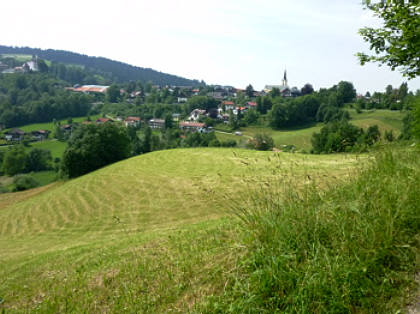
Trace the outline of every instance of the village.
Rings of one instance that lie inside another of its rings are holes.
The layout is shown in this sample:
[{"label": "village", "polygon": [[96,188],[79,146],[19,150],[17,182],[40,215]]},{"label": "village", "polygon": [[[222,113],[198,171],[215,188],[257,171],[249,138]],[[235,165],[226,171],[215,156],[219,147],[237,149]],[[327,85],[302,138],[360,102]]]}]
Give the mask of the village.
[{"label": "village", "polygon": [[[166,86],[152,85],[151,90],[155,93],[164,92],[178,96],[174,98],[177,104],[186,104],[193,96],[205,96],[217,102],[217,107],[209,109],[199,108],[194,109],[187,115],[175,112],[171,114],[172,118],[172,127],[176,127],[185,132],[209,133],[214,131],[213,125],[207,125],[204,119],[208,118],[217,123],[229,124],[231,119],[247,112],[252,109],[257,110],[257,97],[263,97],[275,91],[284,98],[297,97],[302,93],[297,87],[289,88],[286,70],[284,74],[281,85],[266,85],[262,91],[255,91],[250,84],[246,89],[241,89],[230,86],[213,85],[209,87],[177,86]],[[165,119],[155,117],[145,120],[138,116],[122,116],[105,113],[94,121],[86,120],[81,124],[91,124],[118,123],[127,127],[139,128],[146,125],[155,130],[165,129]],[[17,143],[24,140],[33,141],[43,141],[48,139],[51,131],[42,129],[26,132],[18,128],[13,128],[4,132],[4,138],[7,143]],[[99,96],[100,101],[104,99],[111,86],[103,85],[83,85],[77,84],[71,87],[64,87],[68,92]],[[21,66],[13,68],[6,68],[6,64],[0,63],[0,69],[4,74],[19,73],[30,73],[39,71],[40,58],[33,56],[31,60],[26,62]],[[126,103],[131,104],[150,96],[151,92],[146,92],[142,90],[133,90],[129,92],[121,87],[118,94]],[[69,123],[58,126],[68,138],[77,124]],[[94,104],[94,105],[103,104],[103,100]],[[239,131],[235,135],[242,135]]]}]

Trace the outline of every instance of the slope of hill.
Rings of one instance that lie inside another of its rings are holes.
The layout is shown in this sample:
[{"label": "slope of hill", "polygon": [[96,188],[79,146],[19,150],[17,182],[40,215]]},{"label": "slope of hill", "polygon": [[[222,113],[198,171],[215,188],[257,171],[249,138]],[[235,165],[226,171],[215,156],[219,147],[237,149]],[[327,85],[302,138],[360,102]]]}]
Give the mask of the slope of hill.
[{"label": "slope of hill", "polygon": [[354,155],[301,155],[226,149],[180,149],[152,153],[123,161],[74,180],[20,193],[0,195],[0,248],[0,298],[5,301],[0,307],[16,311],[63,312],[151,312],[186,311],[213,291],[223,289],[225,272],[229,270],[237,256],[241,255],[241,249],[234,246],[235,227],[227,217],[229,213],[229,202],[244,203],[244,195],[260,187],[265,182],[280,181],[279,184],[286,184],[291,180],[305,184],[309,176],[322,184],[336,181],[350,172],[360,159]]},{"label": "slope of hill", "polygon": [[[251,126],[240,129],[245,137],[246,138],[235,136],[234,134],[218,133],[217,136],[222,140],[232,139],[239,142],[242,140],[243,144],[249,137],[253,137],[258,133],[265,133],[270,135],[273,139],[276,147],[280,149],[282,145],[292,145],[299,149],[304,149],[308,151],[312,148],[311,140],[313,133],[319,132],[325,124],[321,123],[318,123],[310,126],[299,128],[292,128],[281,130],[275,130],[271,128],[258,126]],[[362,128],[367,129],[369,126],[378,125],[380,131],[383,137],[385,131],[392,130],[395,136],[398,136],[401,132],[403,125],[403,120],[405,113],[400,111],[382,110],[365,110],[358,114],[354,109],[349,110],[351,117],[350,123]]]},{"label": "slope of hill", "polygon": [[40,58],[52,61],[63,63],[81,65],[92,70],[97,70],[101,75],[104,74],[108,76],[107,78],[117,82],[138,81],[146,82],[150,81],[155,84],[162,85],[193,86],[201,85],[202,83],[197,80],[192,80],[161,72],[148,68],[144,68],[130,65],[122,62],[111,60],[106,58],[89,56],[67,51],[50,49],[44,50],[38,48],[20,47],[12,47],[0,45],[0,54],[6,54],[17,55],[21,54],[38,55]]}]

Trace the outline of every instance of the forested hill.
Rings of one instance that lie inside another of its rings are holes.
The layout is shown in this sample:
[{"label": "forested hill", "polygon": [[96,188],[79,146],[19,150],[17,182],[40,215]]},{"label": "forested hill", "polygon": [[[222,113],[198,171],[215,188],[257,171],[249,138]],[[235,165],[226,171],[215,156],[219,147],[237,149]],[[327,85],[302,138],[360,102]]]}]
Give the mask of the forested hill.
[{"label": "forested hill", "polygon": [[160,72],[149,68],[144,68],[130,65],[122,62],[116,61],[101,57],[94,57],[67,51],[50,49],[44,50],[36,48],[22,47],[12,47],[0,45],[0,54],[19,54],[38,55],[40,58],[61,63],[76,64],[81,65],[91,70],[95,70],[108,79],[114,82],[141,81],[145,83],[150,81],[154,84],[161,85],[194,86],[203,85],[197,80],[192,80],[169,74]]}]

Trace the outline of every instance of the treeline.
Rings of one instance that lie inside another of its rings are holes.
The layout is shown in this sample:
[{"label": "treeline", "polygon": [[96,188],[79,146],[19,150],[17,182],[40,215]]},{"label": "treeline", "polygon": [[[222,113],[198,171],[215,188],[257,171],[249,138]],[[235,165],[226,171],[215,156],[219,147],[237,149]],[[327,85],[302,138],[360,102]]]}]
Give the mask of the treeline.
[{"label": "treeline", "polygon": [[122,62],[116,61],[101,57],[93,57],[68,51],[48,49],[44,50],[36,48],[22,47],[9,47],[0,45],[0,54],[23,54],[36,55],[43,59],[49,60],[54,62],[78,65],[84,66],[87,71],[102,76],[109,81],[116,82],[141,81],[145,83],[149,81],[159,85],[196,86],[206,84],[197,80],[192,80],[173,75],[160,72],[152,69],[133,66]]},{"label": "treeline", "polygon": [[354,101],[356,97],[356,91],[351,82],[341,81],[336,85],[328,89],[321,89],[317,92],[312,92],[304,96],[293,98],[285,98],[272,92],[267,96],[257,98],[257,111],[263,114],[268,114],[268,121],[271,127],[278,129],[288,127],[301,126],[313,122],[327,122],[335,120],[348,119],[349,117],[348,112],[342,110],[343,105]]},{"label": "treeline", "polygon": [[[28,152],[27,153],[22,145],[16,145],[6,150],[0,150],[0,174],[4,174],[9,176],[13,176],[17,174],[42,171],[46,170],[50,170],[54,168],[52,155],[50,151],[48,150],[36,148],[33,149]],[[54,162],[58,163],[58,159]]]},{"label": "treeline", "polygon": [[408,109],[411,105],[414,100],[415,96],[413,93],[408,90],[407,83],[402,83],[399,88],[395,88],[391,85],[389,85],[385,88],[385,92],[375,92],[371,95],[368,91],[365,96],[360,98],[356,102],[356,109],[384,109],[397,110]]},{"label": "treeline", "polygon": [[78,126],[74,131],[70,139],[62,160],[61,169],[63,175],[71,178],[79,176],[95,170],[101,167],[126,158],[158,150],[169,149],[181,147],[231,147],[236,146],[236,142],[232,140],[228,141],[219,141],[213,132],[204,134],[198,133],[183,133],[177,129],[168,128],[162,132],[152,132],[152,129],[147,126],[140,130],[133,127],[126,128],[112,123],[107,123],[103,125],[90,124]]},{"label": "treeline", "polygon": [[71,93],[64,90],[65,82],[56,79],[45,73],[32,73],[28,74],[0,74],[0,123],[8,128],[30,123],[49,122],[55,119],[61,119],[69,117],[83,116],[87,114],[91,108],[91,103],[95,100],[95,96]]}]

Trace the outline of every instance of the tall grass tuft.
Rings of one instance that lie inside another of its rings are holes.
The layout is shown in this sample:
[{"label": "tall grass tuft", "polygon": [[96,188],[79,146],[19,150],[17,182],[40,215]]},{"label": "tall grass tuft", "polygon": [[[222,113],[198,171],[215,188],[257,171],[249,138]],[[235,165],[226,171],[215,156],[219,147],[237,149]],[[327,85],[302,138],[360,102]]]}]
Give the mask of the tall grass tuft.
[{"label": "tall grass tuft", "polygon": [[236,207],[235,211],[241,219],[242,229],[240,239],[247,248],[247,253],[238,263],[239,271],[229,278],[229,283],[221,295],[209,298],[201,310],[205,312],[280,313],[344,313],[361,312],[380,313],[393,312],[404,307],[408,295],[415,287],[414,276],[419,267],[420,189],[420,157],[418,152],[405,150],[379,152],[373,162],[350,182],[322,192],[313,185],[291,187],[288,183],[271,185],[252,196],[247,207]]}]

